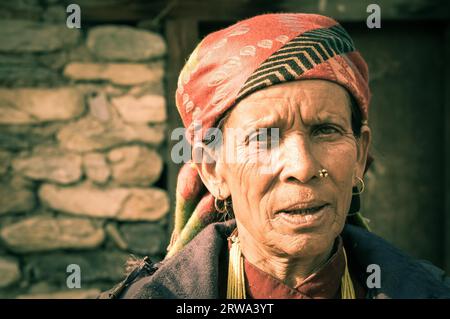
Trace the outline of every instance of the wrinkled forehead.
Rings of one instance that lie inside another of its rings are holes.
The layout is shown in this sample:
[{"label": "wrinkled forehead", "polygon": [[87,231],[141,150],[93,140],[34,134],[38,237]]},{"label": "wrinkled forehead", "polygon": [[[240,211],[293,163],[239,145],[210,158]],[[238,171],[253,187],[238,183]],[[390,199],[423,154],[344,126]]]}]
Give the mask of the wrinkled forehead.
[{"label": "wrinkled forehead", "polygon": [[248,126],[256,126],[260,127],[264,124],[268,125],[288,121],[294,118],[298,118],[307,125],[310,121],[325,120],[339,120],[349,124],[351,119],[350,96],[346,89],[340,85],[327,80],[303,80],[290,82],[272,86],[256,92],[250,95],[237,104],[231,111],[226,122],[226,127],[239,127],[244,128]]}]

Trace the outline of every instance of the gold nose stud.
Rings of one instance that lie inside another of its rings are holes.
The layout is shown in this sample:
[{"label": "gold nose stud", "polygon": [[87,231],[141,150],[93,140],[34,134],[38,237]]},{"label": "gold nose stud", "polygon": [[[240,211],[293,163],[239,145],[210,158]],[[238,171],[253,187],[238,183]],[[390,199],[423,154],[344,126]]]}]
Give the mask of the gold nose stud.
[{"label": "gold nose stud", "polygon": [[319,170],[319,176],[322,178],[324,178],[328,176],[328,171],[326,169],[323,169]]}]

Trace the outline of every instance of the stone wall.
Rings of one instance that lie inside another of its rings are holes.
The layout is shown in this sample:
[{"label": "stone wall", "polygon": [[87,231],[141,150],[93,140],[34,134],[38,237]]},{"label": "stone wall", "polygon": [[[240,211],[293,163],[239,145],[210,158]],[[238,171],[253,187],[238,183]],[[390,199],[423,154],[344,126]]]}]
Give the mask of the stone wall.
[{"label": "stone wall", "polygon": [[[3,11],[0,21],[0,297],[89,298],[118,282],[123,276],[124,264],[131,253],[136,256],[149,255],[157,260],[162,258],[167,242],[169,201],[162,176],[165,166],[163,156],[166,133],[166,104],[163,85],[166,44],[160,34],[124,25],[99,25],[74,29],[67,29],[65,7],[50,4],[57,1],[18,1],[6,6],[16,6],[15,10]],[[78,264],[81,270],[81,289],[68,289],[66,282],[69,273],[65,270],[69,264]]]}]

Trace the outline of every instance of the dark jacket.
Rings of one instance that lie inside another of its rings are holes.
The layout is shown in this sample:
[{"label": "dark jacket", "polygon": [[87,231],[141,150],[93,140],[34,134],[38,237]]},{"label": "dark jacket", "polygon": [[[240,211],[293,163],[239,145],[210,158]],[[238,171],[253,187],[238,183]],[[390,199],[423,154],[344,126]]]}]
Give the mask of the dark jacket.
[{"label": "dark jacket", "polygon": [[[198,235],[180,252],[157,266],[147,263],[135,271],[111,291],[104,293],[103,297],[142,298],[224,298],[226,294],[226,285],[221,283],[226,283],[228,260],[227,238],[235,226],[234,220],[229,222],[212,224],[207,227]],[[371,272],[367,272],[367,266],[373,264],[379,265],[381,272],[381,288],[367,288],[367,298],[450,298],[450,278],[446,277],[444,272],[430,263],[413,259],[391,245],[381,238],[359,227],[346,225],[343,231],[342,236],[348,254],[351,258],[351,266],[360,277],[360,282],[365,283]]]}]

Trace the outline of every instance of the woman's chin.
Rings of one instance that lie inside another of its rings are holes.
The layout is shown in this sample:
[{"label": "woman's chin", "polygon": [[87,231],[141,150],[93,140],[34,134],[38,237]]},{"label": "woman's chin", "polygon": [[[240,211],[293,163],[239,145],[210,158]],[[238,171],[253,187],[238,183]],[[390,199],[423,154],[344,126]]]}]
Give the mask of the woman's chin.
[{"label": "woman's chin", "polygon": [[325,234],[309,234],[305,235],[297,235],[297,238],[293,238],[288,241],[280,241],[276,244],[278,245],[277,251],[282,252],[283,257],[296,258],[308,258],[317,256],[325,253],[334,242],[334,239],[331,235],[330,237]]}]

